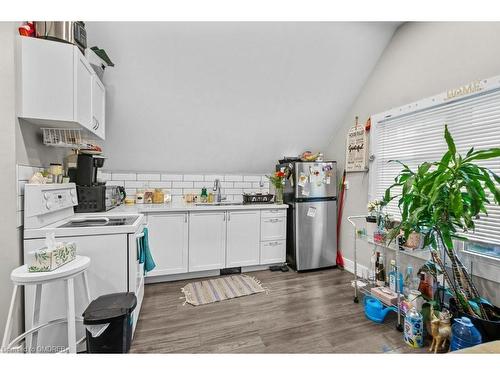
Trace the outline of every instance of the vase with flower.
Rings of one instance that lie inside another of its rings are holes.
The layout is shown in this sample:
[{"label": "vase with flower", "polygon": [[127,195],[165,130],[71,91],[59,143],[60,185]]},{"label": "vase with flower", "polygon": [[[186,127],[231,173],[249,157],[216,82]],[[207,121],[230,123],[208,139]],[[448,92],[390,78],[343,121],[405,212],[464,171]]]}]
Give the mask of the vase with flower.
[{"label": "vase with flower", "polygon": [[285,173],[281,171],[276,171],[273,175],[269,176],[267,176],[271,184],[274,186],[275,190],[275,198],[274,200],[276,204],[283,204],[283,189],[285,177]]}]

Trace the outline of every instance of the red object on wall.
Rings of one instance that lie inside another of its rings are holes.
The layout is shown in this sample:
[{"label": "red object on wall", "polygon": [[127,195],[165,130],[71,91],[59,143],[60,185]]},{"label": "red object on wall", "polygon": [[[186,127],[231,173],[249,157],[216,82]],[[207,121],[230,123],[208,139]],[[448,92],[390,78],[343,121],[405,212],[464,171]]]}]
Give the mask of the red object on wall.
[{"label": "red object on wall", "polygon": [[340,233],[342,218],[343,207],[344,199],[345,185],[346,171],[344,170],[343,174],[341,187],[339,200],[339,204],[337,222],[337,251],[336,262],[337,266],[344,268],[344,262],[342,254],[340,248]]},{"label": "red object on wall", "polygon": [[26,22],[18,28],[19,34],[23,36],[34,37],[35,35],[35,27],[33,22]]}]

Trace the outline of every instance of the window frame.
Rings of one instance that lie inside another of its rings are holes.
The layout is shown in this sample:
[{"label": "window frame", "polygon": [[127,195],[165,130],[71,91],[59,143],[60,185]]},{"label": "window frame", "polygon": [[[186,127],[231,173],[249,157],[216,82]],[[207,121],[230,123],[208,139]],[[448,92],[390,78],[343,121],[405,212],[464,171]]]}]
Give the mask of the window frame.
[{"label": "window frame", "polygon": [[[370,162],[370,166],[368,176],[368,198],[370,201],[376,199],[382,199],[376,193],[377,177],[379,173],[377,159],[377,154],[379,151],[379,124],[388,119],[395,119],[399,117],[424,111],[447,104],[451,104],[472,97],[486,94],[491,91],[495,91],[500,89],[500,76],[496,76],[490,78],[473,81],[458,87],[449,89],[439,94],[379,113],[371,116],[371,123],[372,125],[369,138]],[[460,247],[460,251],[471,256],[480,257],[500,264],[500,257],[497,257],[472,251],[467,249],[467,244],[463,243]]]}]

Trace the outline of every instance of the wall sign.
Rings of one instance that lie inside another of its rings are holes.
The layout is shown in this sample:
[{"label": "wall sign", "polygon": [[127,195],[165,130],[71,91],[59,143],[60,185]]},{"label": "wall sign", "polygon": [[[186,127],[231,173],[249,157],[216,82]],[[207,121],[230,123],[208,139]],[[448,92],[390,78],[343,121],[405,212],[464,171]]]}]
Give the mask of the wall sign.
[{"label": "wall sign", "polygon": [[356,120],[356,125],[349,129],[347,138],[346,153],[346,172],[364,172],[368,170],[367,166],[368,144],[368,135],[365,126],[357,124]]}]

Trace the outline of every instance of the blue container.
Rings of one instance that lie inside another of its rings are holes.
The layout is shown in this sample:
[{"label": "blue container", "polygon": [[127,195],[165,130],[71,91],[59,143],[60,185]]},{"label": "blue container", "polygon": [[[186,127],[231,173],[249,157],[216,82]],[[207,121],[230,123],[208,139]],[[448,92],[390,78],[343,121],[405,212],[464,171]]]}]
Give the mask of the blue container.
[{"label": "blue container", "polygon": [[456,319],[452,326],[452,335],[450,347],[450,351],[454,351],[474,346],[479,344],[483,341],[480,333],[476,327],[472,323],[470,319],[466,317],[459,318],[461,319]]},{"label": "blue container", "polygon": [[376,323],[382,323],[384,320],[388,312],[397,310],[393,307],[385,307],[382,302],[375,298],[370,296],[365,296],[364,300],[365,316],[369,319]]}]

